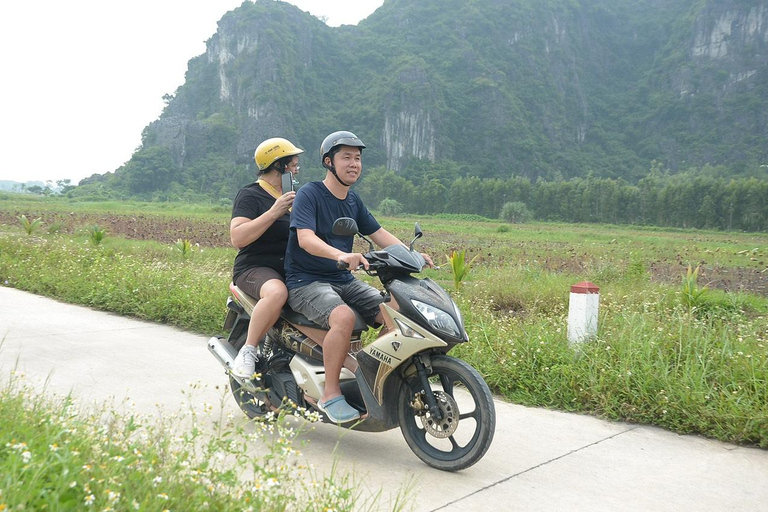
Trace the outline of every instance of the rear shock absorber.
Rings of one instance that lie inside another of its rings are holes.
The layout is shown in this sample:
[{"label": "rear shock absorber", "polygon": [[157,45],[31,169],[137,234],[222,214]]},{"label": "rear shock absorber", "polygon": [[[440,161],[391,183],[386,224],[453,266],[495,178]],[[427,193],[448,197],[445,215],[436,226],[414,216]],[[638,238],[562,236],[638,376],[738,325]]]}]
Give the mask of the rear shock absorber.
[{"label": "rear shock absorber", "polygon": [[278,331],[278,327],[276,326],[270,329],[266,334],[262,346],[262,354],[265,360],[269,360],[271,358],[274,344],[274,340],[276,336],[279,336]]}]

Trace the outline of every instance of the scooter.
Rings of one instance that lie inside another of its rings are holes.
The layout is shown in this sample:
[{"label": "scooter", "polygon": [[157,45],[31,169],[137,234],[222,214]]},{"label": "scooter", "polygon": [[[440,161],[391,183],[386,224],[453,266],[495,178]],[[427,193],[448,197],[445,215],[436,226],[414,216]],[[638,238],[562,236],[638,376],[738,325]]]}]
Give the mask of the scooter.
[{"label": "scooter", "polygon": [[[409,447],[425,463],[440,470],[458,471],[476,464],[488,450],[495,432],[495,410],[491,392],[480,374],[470,364],[446,354],[456,345],[470,342],[459,309],[448,293],[432,279],[414,277],[425,265],[425,259],[414,248],[414,242],[423,235],[417,222],[411,246],[395,245],[377,251],[369,239],[360,233],[354,218],[340,218],[333,224],[334,235],[358,236],[369,244],[370,250],[363,255],[369,262],[368,274],[377,277],[384,287],[382,309],[385,325],[380,336],[363,347],[361,335],[367,327],[362,317],[358,318],[341,376],[342,393],[349,404],[360,412],[360,419],[340,426],[370,432],[386,431],[399,426]],[[245,341],[251,313],[256,301],[231,283],[224,328],[229,337],[212,337],[208,343],[209,350],[226,370],[233,395],[240,408],[251,418],[261,418],[281,408],[291,411],[291,404],[318,412],[324,422],[332,422],[317,406],[326,382],[321,343],[327,331],[287,307],[259,345],[259,360],[254,378],[239,378],[231,372],[235,357]]]}]

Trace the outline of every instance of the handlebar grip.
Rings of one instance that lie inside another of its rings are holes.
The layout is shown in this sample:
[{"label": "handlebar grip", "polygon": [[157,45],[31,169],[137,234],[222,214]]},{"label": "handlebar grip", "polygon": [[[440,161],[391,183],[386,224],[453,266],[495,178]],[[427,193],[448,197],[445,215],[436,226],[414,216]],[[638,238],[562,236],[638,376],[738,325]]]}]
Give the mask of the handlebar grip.
[{"label": "handlebar grip", "polygon": [[346,262],[342,261],[337,261],[337,268],[340,269],[345,270],[349,268],[349,266]]}]

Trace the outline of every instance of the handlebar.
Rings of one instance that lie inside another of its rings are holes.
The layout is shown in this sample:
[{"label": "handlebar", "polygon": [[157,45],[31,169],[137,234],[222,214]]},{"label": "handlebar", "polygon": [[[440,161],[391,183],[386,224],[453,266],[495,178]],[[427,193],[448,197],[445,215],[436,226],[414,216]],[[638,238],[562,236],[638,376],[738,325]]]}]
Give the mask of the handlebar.
[{"label": "handlebar", "polygon": [[[369,263],[369,270],[376,270],[382,268],[388,265],[383,262],[377,261],[373,261]],[[336,265],[338,269],[345,270],[349,268],[349,266],[346,262],[342,261],[337,261],[337,265]],[[353,270],[359,270],[364,269],[364,265],[360,265]]]}]

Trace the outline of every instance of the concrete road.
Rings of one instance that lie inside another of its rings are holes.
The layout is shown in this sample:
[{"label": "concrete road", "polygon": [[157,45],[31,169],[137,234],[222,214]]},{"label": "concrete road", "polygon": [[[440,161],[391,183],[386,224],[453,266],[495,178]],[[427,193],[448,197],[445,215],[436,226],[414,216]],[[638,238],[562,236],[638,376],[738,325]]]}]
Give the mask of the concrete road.
[{"label": "concrete road", "polygon": [[[591,417],[519,406],[496,400],[497,428],[493,445],[480,463],[460,473],[444,473],[426,466],[412,454],[398,430],[375,434],[341,430],[331,425],[320,424],[304,435],[309,441],[302,454],[321,471],[329,470],[335,452],[340,472],[354,472],[355,479],[373,493],[382,490],[382,510],[387,510],[387,501],[410,481],[412,489],[408,510],[466,512],[483,510],[654,511],[768,511],[768,451],[737,446],[692,436],[680,436],[657,428],[604,421]],[[160,408],[176,412],[189,382],[200,381],[209,385],[194,398],[202,403],[217,404],[223,395],[214,388],[227,382],[222,369],[207,351],[205,337],[154,324],[58,302],[13,289],[0,287],[0,372],[4,378],[16,364],[32,381],[47,382],[48,389],[62,393],[72,392],[82,400],[129,399],[139,411],[152,413]],[[230,397],[225,407],[240,414]]]}]

